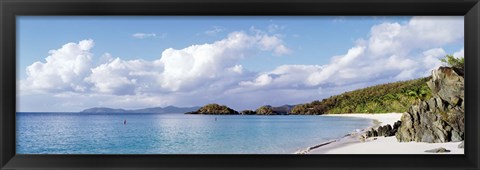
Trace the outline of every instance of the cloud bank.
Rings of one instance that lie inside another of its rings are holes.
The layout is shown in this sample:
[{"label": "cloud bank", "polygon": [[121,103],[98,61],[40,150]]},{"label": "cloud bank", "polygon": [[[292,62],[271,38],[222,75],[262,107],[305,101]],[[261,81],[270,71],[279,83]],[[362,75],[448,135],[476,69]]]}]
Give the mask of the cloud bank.
[{"label": "cloud bank", "polygon": [[[267,32],[256,30],[248,32],[238,31],[229,33],[225,38],[211,43],[193,45],[180,49],[169,48],[164,50],[157,60],[149,61],[140,59],[134,60],[124,60],[110,56],[107,60],[99,64],[93,64],[94,56],[90,51],[94,46],[94,40],[83,40],[76,43],[68,43],[56,50],[51,50],[45,60],[36,62],[26,68],[27,78],[19,81],[19,85],[21,104],[34,105],[37,98],[32,96],[42,96],[52,103],[55,107],[63,109],[70,108],[80,110],[86,107],[102,106],[111,107],[136,108],[173,105],[182,106],[194,106],[214,102],[230,105],[237,109],[252,109],[265,104],[277,105],[302,103],[374,84],[417,78],[428,75],[431,70],[441,65],[438,59],[448,54],[442,47],[454,43],[463,42],[463,19],[456,17],[414,17],[406,23],[387,22],[372,26],[368,37],[357,40],[354,46],[341,55],[333,56],[328,64],[294,65],[282,65],[266,72],[253,72],[241,65],[240,61],[248,57],[258,57],[258,53],[267,52],[275,56],[292,55],[292,49],[288,48],[282,37],[277,34],[270,35],[271,30],[280,30],[284,27],[272,26]],[[134,38],[144,38],[153,36],[146,34],[133,34]],[[463,57],[463,48],[454,53],[455,57]],[[67,102],[53,103],[63,98]]]}]

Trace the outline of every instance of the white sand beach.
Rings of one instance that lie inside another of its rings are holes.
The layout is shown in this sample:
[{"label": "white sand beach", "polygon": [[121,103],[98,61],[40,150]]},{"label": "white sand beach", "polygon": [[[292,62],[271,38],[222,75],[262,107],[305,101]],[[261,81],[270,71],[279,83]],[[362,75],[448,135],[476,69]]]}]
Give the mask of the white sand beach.
[{"label": "white sand beach", "polygon": [[331,114],[325,115],[323,116],[328,116],[347,117],[352,117],[361,118],[372,119],[378,121],[382,126],[388,124],[392,124],[401,119],[402,113],[386,113],[370,114],[356,113],[352,113],[350,114]]},{"label": "white sand beach", "polygon": [[[353,133],[350,135],[321,146],[308,149],[302,153],[315,154],[464,154],[464,149],[458,148],[458,145],[462,142],[436,143],[410,142],[398,142],[395,136],[389,137],[375,137],[369,138],[365,141],[361,141],[360,138],[364,131],[357,133]],[[402,113],[386,113],[384,114],[346,114],[324,115],[327,116],[338,116],[364,118],[371,119],[377,121],[375,126],[388,124],[392,125],[402,117]],[[428,153],[424,150],[436,149],[435,148],[443,147],[451,151],[446,153]],[[371,129],[369,128],[364,130]]]}]

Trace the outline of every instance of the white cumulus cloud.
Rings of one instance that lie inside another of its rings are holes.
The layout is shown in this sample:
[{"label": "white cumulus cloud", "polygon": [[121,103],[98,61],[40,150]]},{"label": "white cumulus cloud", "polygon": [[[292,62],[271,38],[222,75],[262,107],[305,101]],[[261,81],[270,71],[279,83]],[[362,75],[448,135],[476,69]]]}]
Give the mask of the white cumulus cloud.
[{"label": "white cumulus cloud", "polygon": [[151,62],[143,60],[132,60],[126,61],[116,58],[110,62],[103,64],[92,69],[91,75],[84,79],[88,82],[93,83],[92,90],[103,93],[121,95],[133,95],[137,93],[141,94],[142,93],[147,92],[154,88],[158,86],[158,78],[162,73],[163,69],[163,65],[158,62]]},{"label": "white cumulus cloud", "polygon": [[[408,23],[391,23],[387,22],[372,26],[370,33],[366,40],[360,38],[356,44],[343,55],[333,56],[330,63],[315,68],[317,69],[306,69],[300,74],[292,78],[285,79],[281,76],[276,75],[269,72],[261,74],[249,81],[244,81],[239,85],[246,86],[261,86],[271,88],[275,85],[276,87],[281,86],[285,88],[292,88],[288,85],[293,85],[303,87],[321,87],[323,92],[326,87],[336,86],[338,88],[353,84],[362,84],[364,85],[410,79],[425,76],[432,69],[440,66],[439,58],[446,56],[446,51],[439,47],[463,40],[463,20],[459,17],[413,17]],[[292,70],[281,75],[298,73],[298,70]],[[463,49],[453,55],[459,56],[463,54]],[[284,83],[276,83],[282,79]]]},{"label": "white cumulus cloud", "polygon": [[71,91],[82,92],[87,90],[87,85],[82,79],[89,74],[92,66],[92,60],[93,54],[89,51],[94,45],[93,40],[84,40],[77,43],[68,43],[64,45],[59,49],[49,51],[49,56],[46,57],[44,62],[37,61],[26,68],[27,79],[23,80],[20,89],[28,91],[55,92]]},{"label": "white cumulus cloud", "polygon": [[282,65],[269,72],[259,74],[254,80],[250,81],[243,81],[238,84],[241,86],[247,87],[250,86],[263,86],[270,85],[269,88],[275,88],[273,87],[284,88],[296,88],[305,87],[305,84],[308,84],[308,78],[311,74],[318,73],[322,71],[322,66],[316,65]]},{"label": "white cumulus cloud", "polygon": [[440,48],[434,48],[423,52],[424,57],[423,62],[425,67],[430,68],[427,74],[431,73],[430,72],[430,70],[434,68],[436,68],[442,65],[440,61],[441,58],[445,57],[446,53],[447,54],[444,49]]},{"label": "white cumulus cloud", "polygon": [[282,55],[289,50],[278,37],[262,33],[251,35],[244,32],[232,32],[225,39],[209,44],[195,45],[179,50],[170,48],[164,51],[159,62],[164,64],[164,71],[162,75],[162,82],[161,87],[174,91],[183,90],[188,90],[192,88],[196,88],[212,81],[218,80],[225,77],[225,70],[232,67],[237,67],[236,73],[239,73],[237,63],[239,60],[252,55],[259,51],[272,51],[277,55]]},{"label": "white cumulus cloud", "polygon": [[[404,24],[398,23],[383,23],[372,27],[370,34],[367,40],[359,40],[356,46],[352,47],[345,55],[334,57],[331,63],[326,65],[321,72],[313,74],[309,78],[310,85],[319,85],[327,83],[332,83],[338,85],[359,82],[367,82],[376,79],[381,79],[393,81],[410,79],[423,76],[425,72],[439,66],[438,58],[447,54],[444,50],[439,47],[452,43],[461,41],[463,38],[463,20],[458,17],[413,17],[410,21]],[[419,53],[416,51],[425,51]]]},{"label": "white cumulus cloud", "polygon": [[385,23],[373,26],[371,30],[371,34],[368,42],[370,55],[378,56],[395,54],[398,55],[406,55],[414,49],[425,49],[437,47],[463,39],[464,35],[464,29],[463,20],[458,17],[421,17],[413,17],[407,24],[393,23]]}]

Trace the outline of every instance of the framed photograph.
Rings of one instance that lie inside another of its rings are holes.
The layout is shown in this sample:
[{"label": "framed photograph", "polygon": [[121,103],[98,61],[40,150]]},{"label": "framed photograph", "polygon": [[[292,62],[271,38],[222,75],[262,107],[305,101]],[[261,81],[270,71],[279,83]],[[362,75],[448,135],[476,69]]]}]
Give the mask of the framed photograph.
[{"label": "framed photograph", "polygon": [[0,169],[293,169],[479,169],[478,144],[478,98],[480,7],[477,0],[459,2],[451,0],[432,1],[422,0],[413,2],[400,0],[382,1],[213,1],[199,2],[187,0],[169,1],[78,1],[38,1],[0,1],[1,21],[1,63]]}]

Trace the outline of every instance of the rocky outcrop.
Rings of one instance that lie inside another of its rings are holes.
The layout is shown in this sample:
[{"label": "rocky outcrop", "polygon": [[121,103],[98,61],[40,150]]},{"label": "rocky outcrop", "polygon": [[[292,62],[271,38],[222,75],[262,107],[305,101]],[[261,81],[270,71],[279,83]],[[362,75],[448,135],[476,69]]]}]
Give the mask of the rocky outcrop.
[{"label": "rocky outcrop", "polygon": [[406,142],[413,141],[435,143],[441,142],[460,141],[464,140],[464,82],[463,71],[447,67],[441,67],[438,69],[432,71],[432,79],[426,83],[431,90],[433,97],[426,101],[422,101],[418,104],[410,107],[408,111],[402,115],[401,119],[402,123],[396,135],[397,141]]},{"label": "rocky outcrop", "polygon": [[213,104],[209,104],[202,107],[196,111],[184,113],[187,114],[205,114],[222,115],[228,115],[239,114],[238,112],[224,105]]},{"label": "rocky outcrop", "polygon": [[382,137],[394,136],[398,130],[401,124],[401,121],[398,121],[394,123],[393,127],[389,124],[388,124],[384,126],[379,126],[376,130],[372,128],[371,130],[367,131],[366,130],[365,137],[373,137],[384,136]]}]

